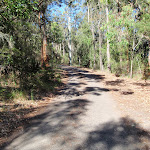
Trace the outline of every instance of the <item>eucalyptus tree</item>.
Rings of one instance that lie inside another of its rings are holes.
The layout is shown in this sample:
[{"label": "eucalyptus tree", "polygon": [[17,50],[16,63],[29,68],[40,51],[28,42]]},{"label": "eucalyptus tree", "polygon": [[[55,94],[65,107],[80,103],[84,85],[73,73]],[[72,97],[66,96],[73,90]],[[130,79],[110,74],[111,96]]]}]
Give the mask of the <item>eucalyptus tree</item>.
[{"label": "eucalyptus tree", "polygon": [[106,34],[107,39],[107,67],[110,72],[111,70],[111,63],[110,48],[110,40],[107,36],[108,34],[109,36],[109,7],[111,3],[111,0],[100,0],[99,3],[99,5],[104,5],[105,6],[106,16],[107,31],[107,35]]},{"label": "eucalyptus tree", "polygon": [[103,23],[104,18],[102,14],[103,14],[103,5],[99,3],[101,2],[98,1],[98,10],[99,10],[97,14],[98,18],[99,18],[98,21],[98,28],[99,42],[99,66],[100,70],[104,70],[103,62],[102,49],[103,35],[101,28]]}]

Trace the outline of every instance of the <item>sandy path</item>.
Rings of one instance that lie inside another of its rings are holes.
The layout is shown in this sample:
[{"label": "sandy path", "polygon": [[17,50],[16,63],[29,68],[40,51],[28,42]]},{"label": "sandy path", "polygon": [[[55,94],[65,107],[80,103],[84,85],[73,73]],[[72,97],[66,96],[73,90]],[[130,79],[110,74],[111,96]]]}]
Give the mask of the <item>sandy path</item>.
[{"label": "sandy path", "polygon": [[4,150],[137,150],[144,146],[143,145],[138,136],[148,136],[148,134],[141,130],[133,121],[126,118],[121,118],[120,113],[117,108],[115,102],[109,93],[109,89],[104,88],[102,84],[99,84],[104,77],[100,75],[95,75],[87,71],[82,70],[72,67],[67,67],[63,66],[61,67],[67,71],[69,77],[67,85],[61,90],[57,93],[57,97],[52,102],[44,113],[38,116],[38,119],[33,120],[30,126],[18,137],[11,142]]}]

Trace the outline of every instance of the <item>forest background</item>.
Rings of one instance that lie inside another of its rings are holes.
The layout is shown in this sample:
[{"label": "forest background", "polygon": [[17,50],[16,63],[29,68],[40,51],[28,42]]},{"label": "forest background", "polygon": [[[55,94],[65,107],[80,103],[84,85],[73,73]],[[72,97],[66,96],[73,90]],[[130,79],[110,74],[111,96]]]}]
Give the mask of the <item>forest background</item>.
[{"label": "forest background", "polygon": [[150,0],[100,0],[66,1],[60,0],[56,1],[48,0],[2,0],[0,4],[0,59],[1,79],[0,96],[3,101],[11,100],[15,97],[16,93],[22,95],[28,95],[28,99],[34,99],[34,95],[36,95],[40,92],[51,90],[60,83],[60,74],[56,70],[59,64],[67,64],[80,66],[108,71],[118,76],[138,77],[146,80],[149,78],[150,70],[150,18],[149,5],[150,7]]}]

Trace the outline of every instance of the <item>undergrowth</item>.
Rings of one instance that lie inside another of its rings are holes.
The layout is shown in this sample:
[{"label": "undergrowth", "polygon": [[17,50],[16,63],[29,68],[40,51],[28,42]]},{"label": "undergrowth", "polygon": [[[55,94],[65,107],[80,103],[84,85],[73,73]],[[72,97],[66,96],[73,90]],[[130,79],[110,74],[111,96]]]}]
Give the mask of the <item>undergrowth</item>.
[{"label": "undergrowth", "polygon": [[39,71],[35,73],[31,73],[21,77],[14,74],[18,74],[16,73],[11,73],[8,75],[7,76],[3,75],[1,76],[0,85],[0,101],[6,103],[12,102],[16,100],[16,99],[25,100],[36,100],[40,99],[48,92],[54,92],[56,87],[60,85],[61,85],[60,73],[55,71],[55,69],[53,69],[49,67],[50,68],[43,68],[39,70]]}]

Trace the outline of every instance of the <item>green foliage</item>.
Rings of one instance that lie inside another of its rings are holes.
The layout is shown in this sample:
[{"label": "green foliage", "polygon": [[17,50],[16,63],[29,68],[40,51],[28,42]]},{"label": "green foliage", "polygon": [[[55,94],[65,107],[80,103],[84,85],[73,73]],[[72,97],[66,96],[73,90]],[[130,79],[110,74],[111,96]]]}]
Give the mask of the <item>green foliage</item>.
[{"label": "green foliage", "polygon": [[63,30],[61,26],[56,22],[52,22],[49,31],[50,29],[49,33],[50,31],[50,37],[49,37],[51,41],[51,42],[58,43],[62,43],[62,42],[64,38],[63,34]]},{"label": "green foliage", "polygon": [[[34,1],[24,0],[4,0],[0,2],[0,18],[1,22],[0,23],[0,72],[1,76],[0,81],[1,79],[0,98],[2,100],[12,100],[17,95],[23,93],[29,99],[34,99],[36,94],[37,95],[42,92],[44,93],[50,90],[54,90],[54,87],[60,83],[60,75],[56,77],[54,69],[58,63],[58,54],[53,50],[54,55],[49,57],[50,61],[49,62],[50,67],[42,68],[40,63],[41,59],[41,31],[38,25],[39,25],[38,19],[37,17],[39,9],[39,1],[35,0]],[[63,38],[62,30],[58,24],[54,22],[51,27],[48,23],[46,28],[50,30],[47,32],[48,42],[52,42],[61,43]],[[46,1],[42,1],[42,7],[46,5]],[[51,44],[48,43],[48,48],[51,48]]]},{"label": "green foliage", "polygon": [[[80,60],[80,65],[82,66],[89,67],[89,61],[91,60],[90,57],[90,51],[92,50],[91,48],[92,42],[91,31],[89,26],[87,22],[85,20],[81,25],[80,23],[80,27],[77,33],[74,37],[74,38],[73,42],[75,43],[77,51],[76,50],[77,56],[77,61],[79,61]],[[79,62],[75,62],[78,64]]]},{"label": "green foliage", "polygon": [[142,33],[143,35],[150,36],[150,13],[146,13],[142,15],[142,19],[136,23],[136,27],[138,28],[139,33]]}]

